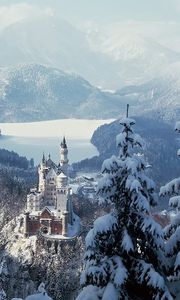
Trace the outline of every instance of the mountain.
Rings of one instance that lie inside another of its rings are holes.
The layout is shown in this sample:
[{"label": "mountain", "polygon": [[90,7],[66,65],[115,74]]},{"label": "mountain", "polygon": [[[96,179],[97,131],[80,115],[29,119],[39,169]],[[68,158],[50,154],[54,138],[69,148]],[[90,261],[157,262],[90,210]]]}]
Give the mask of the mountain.
[{"label": "mountain", "polygon": [[[108,100],[100,90],[92,86],[85,80],[79,76],[63,72],[57,69],[35,64],[27,64],[14,67],[0,69],[0,107],[1,111],[0,120],[2,122],[12,122],[42,120],[65,118],[77,117],[81,118],[85,116],[88,118],[93,118],[97,117],[101,118],[100,113],[102,109],[102,105],[109,107]],[[106,109],[107,116],[108,118],[107,107]]]},{"label": "mountain", "polygon": [[11,23],[10,25],[0,30],[0,66],[9,66],[24,63],[32,63],[43,64],[58,68],[64,71],[73,72],[79,74],[94,85],[110,89],[115,89],[120,86],[135,84],[141,84],[155,77],[160,75],[164,68],[175,62],[180,61],[180,54],[172,50],[145,36],[139,35],[131,30],[125,31],[121,29],[121,26],[117,27],[112,30],[105,28],[101,30],[97,28],[91,28],[89,29],[84,26],[78,27],[62,19],[55,15],[44,14],[40,16],[39,15],[32,18],[24,18]]},{"label": "mountain", "polygon": [[[44,15],[40,17],[35,16],[31,19],[24,18],[23,20],[15,22],[3,29],[0,33],[0,66],[10,66],[25,63],[23,64],[31,63],[44,64],[52,67],[56,67],[65,71],[77,73],[97,85],[101,83],[100,79],[103,73],[106,73],[106,69],[112,69],[112,75],[114,70],[111,66],[111,61],[107,56],[100,53],[96,53],[90,49],[86,36],[86,34],[68,22],[57,17],[53,16]],[[110,75],[106,78],[110,80]]]},{"label": "mountain", "polygon": [[164,70],[160,77],[158,77],[144,84],[136,86],[128,86],[116,91],[116,95],[121,97],[132,105],[132,112],[134,115],[134,109],[136,105],[136,113],[143,114],[152,119],[153,118],[158,119],[160,118],[168,122],[173,122],[177,121],[180,117],[180,101],[179,97],[180,93],[180,63],[174,63]]},{"label": "mountain", "polygon": [[27,122],[67,118],[96,119],[118,118],[120,116],[124,115],[126,104],[129,103],[131,107],[131,113],[134,115],[144,115],[152,119],[152,118],[165,120],[171,123],[178,119],[180,115],[179,95],[180,91],[180,82],[179,78],[180,70],[180,63],[171,65],[163,75],[144,84],[136,86],[128,86],[114,92],[103,91],[92,85],[83,78],[75,74],[64,72],[59,69],[37,64],[22,64],[12,67],[0,68],[0,110],[1,108],[0,122]]},{"label": "mountain", "polygon": [[[93,34],[89,38],[92,49],[109,57],[114,65],[114,69],[113,82],[111,81],[111,86],[117,87],[117,85],[125,86],[137,84],[141,84],[153,79],[155,77],[159,77],[166,68],[170,65],[176,62],[180,61],[180,53],[173,51],[162,45],[158,42],[150,38],[135,33],[131,30],[125,31],[120,28],[114,28],[114,31],[110,31]],[[108,88],[108,83],[106,85]]]}]

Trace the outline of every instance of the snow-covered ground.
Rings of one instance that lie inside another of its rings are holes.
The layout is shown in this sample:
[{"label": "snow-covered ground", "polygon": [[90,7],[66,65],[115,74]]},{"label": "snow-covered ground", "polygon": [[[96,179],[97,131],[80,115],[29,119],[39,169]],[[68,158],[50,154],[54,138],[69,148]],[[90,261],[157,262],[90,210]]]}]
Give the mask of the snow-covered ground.
[{"label": "snow-covered ground", "polygon": [[43,152],[47,155],[51,153],[52,157],[55,161],[59,161],[59,146],[63,136],[65,135],[66,137],[69,150],[69,154],[70,162],[74,162],[97,154],[97,151],[94,146],[90,143],[90,139],[93,133],[97,128],[103,124],[112,122],[112,119],[108,120],[90,120],[68,119],[61,119],[63,120],[44,121],[40,122],[24,123],[0,123],[0,128],[2,132],[2,138],[0,138],[0,148],[5,148],[9,150],[13,150],[17,152],[21,155],[26,156],[29,158],[33,157],[35,159],[35,163],[39,163]]}]

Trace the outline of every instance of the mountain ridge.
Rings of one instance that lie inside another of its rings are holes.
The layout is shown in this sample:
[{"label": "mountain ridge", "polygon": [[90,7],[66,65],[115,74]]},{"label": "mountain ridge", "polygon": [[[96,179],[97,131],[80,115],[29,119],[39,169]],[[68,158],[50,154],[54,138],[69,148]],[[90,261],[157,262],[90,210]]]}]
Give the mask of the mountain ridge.
[{"label": "mountain ridge", "polygon": [[178,119],[180,115],[179,97],[180,89],[180,82],[179,78],[180,70],[180,63],[171,65],[167,72],[159,78],[156,78],[144,84],[135,86],[127,86],[112,93],[101,89],[94,86],[79,75],[43,65],[31,63],[32,64],[21,64],[17,66],[0,68],[0,110],[1,108],[0,122],[26,122],[72,118],[83,119],[114,119],[124,115],[126,104],[129,103],[133,115],[144,115],[150,118],[160,118],[171,123]]}]

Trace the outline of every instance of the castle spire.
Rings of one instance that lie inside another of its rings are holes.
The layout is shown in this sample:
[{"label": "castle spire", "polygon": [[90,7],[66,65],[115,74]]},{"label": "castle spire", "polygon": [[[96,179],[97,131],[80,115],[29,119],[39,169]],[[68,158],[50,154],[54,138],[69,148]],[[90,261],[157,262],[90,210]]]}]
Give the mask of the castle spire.
[{"label": "castle spire", "polygon": [[67,148],[67,145],[66,140],[64,135],[63,140],[61,143],[61,148],[65,148],[63,149]]},{"label": "castle spire", "polygon": [[43,151],[42,162],[43,163],[45,163],[45,155]]},{"label": "castle spire", "polygon": [[62,142],[61,141],[60,154],[60,162],[61,170],[66,174],[67,174],[68,160],[69,162],[68,157],[68,150],[66,140],[64,135]]}]

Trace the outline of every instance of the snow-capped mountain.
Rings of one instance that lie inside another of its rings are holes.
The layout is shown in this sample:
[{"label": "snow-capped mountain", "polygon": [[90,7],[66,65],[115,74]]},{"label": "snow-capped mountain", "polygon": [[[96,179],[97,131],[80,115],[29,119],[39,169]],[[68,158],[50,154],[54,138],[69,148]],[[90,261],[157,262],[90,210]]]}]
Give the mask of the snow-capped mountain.
[{"label": "snow-capped mountain", "polygon": [[136,103],[136,107],[141,113],[145,113],[151,117],[159,118],[160,117],[167,121],[175,121],[180,118],[180,97],[179,99],[180,91],[180,63],[173,63],[168,68],[164,70],[161,76],[154,79],[142,85],[136,86],[132,86],[126,87],[117,91],[117,94],[122,97],[128,102],[132,103],[132,105]]},{"label": "snow-capped mountain", "polygon": [[172,63],[180,60],[180,54],[161,45],[157,42],[149,38],[139,35],[131,30],[126,31],[118,27],[114,30],[105,28],[102,30],[89,30],[84,27],[78,28],[66,21],[61,19],[57,16],[45,15],[35,16],[31,19],[27,18],[22,19],[11,24],[0,30],[0,66],[9,66],[21,63],[32,63],[44,64],[64,70],[77,73],[90,81],[93,85],[100,86],[104,88],[115,89],[119,86],[134,84],[141,84],[161,74],[162,70]]},{"label": "snow-capped mountain", "polygon": [[[140,35],[136,33],[131,29],[127,30],[123,30],[120,28],[115,28],[115,31],[110,30],[106,32],[100,32],[90,33],[88,36],[89,43],[91,48],[95,51],[101,53],[108,56],[111,60],[114,65],[116,76],[114,83],[113,82],[114,86],[121,85],[141,84],[155,77],[160,76],[164,69],[171,64],[180,60],[180,54],[165,47],[157,42],[151,38]],[[116,81],[119,80],[119,83]]]},{"label": "snow-capped mountain", "polygon": [[101,74],[107,67],[110,68],[110,63],[108,57],[107,60],[104,56],[94,52],[90,48],[85,33],[84,33],[66,21],[54,16],[52,17],[48,15],[36,18],[36,16],[32,19],[24,19],[18,22],[16,22],[5,28],[0,33],[0,66],[9,66],[24,63],[32,63],[45,64],[53,67],[57,67],[65,71],[77,73],[86,78],[94,83],[101,84],[100,80]]},{"label": "snow-capped mountain", "polygon": [[166,120],[171,122],[178,118],[180,113],[179,104],[180,82],[179,78],[180,68],[180,64],[175,64],[171,66],[163,76],[138,86],[128,86],[119,90],[115,93],[105,92],[93,86],[87,81],[81,77],[75,74],[64,72],[59,69],[36,64],[24,64],[14,67],[4,68],[0,68],[0,107],[1,111],[0,118],[0,122],[21,122],[70,118],[102,119],[117,118],[124,113],[127,102],[131,107],[131,113],[139,115],[146,114],[157,118],[161,117]]},{"label": "snow-capped mountain", "polygon": [[0,122],[16,122],[46,120],[68,118],[79,118],[96,119],[108,118],[109,115],[113,116],[115,114],[117,117],[117,105],[116,101],[110,101],[112,97],[111,94],[101,92],[98,88],[94,87],[88,82],[81,77],[74,74],[66,73],[58,69],[36,64],[25,64],[14,67],[4,68],[0,68],[0,107],[1,111],[0,118]]}]

